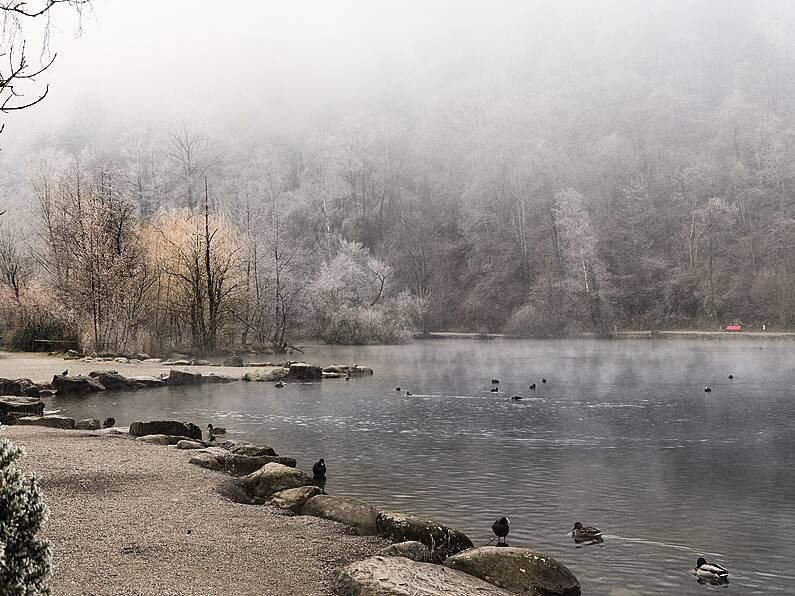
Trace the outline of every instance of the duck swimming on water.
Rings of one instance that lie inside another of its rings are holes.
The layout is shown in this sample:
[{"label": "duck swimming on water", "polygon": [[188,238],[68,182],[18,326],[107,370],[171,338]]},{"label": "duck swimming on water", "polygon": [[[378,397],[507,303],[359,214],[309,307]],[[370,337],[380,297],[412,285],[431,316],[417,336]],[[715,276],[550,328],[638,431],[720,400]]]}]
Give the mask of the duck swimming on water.
[{"label": "duck swimming on water", "polygon": [[696,567],[690,571],[701,580],[705,580],[723,582],[727,582],[729,577],[729,573],[727,569],[718,564],[713,563],[711,564],[707,562],[705,558],[699,557],[697,560]]},{"label": "duck swimming on water", "polygon": [[494,393],[495,393],[499,391],[499,389],[495,387],[489,390]]},{"label": "duck swimming on water", "polygon": [[281,388],[285,387],[285,383],[282,381],[278,381],[275,385],[276,388]]},{"label": "duck swimming on water", "polygon": [[704,392],[707,393],[708,393],[712,391],[710,387],[709,388],[708,386],[704,388]]},{"label": "duck swimming on water", "polygon": [[602,532],[597,528],[583,525],[580,521],[574,523],[574,527],[571,532],[571,535],[575,542],[579,543],[592,541],[595,542],[602,540]]},{"label": "duck swimming on water", "polygon": [[523,398],[523,396],[517,395],[513,395],[512,397],[511,395],[511,400],[516,401],[522,400]]},{"label": "duck swimming on water", "polygon": [[534,383],[532,383],[529,387],[530,390],[536,390],[536,384]]}]

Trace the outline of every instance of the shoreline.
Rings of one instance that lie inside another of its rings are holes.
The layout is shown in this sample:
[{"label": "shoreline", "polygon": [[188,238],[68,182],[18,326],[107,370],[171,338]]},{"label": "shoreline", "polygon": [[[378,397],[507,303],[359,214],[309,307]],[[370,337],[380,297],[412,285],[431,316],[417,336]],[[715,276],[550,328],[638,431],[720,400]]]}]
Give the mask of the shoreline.
[{"label": "shoreline", "polygon": [[221,496],[218,490],[230,477],[187,463],[194,453],[105,434],[30,426],[3,426],[1,435],[27,450],[19,465],[24,471],[35,473],[51,515],[43,535],[53,546],[53,567],[49,582],[53,594],[222,594],[331,594],[336,571],[345,565],[374,555],[389,542],[376,536],[357,536],[342,524],[311,516],[289,516],[271,506],[238,504]]},{"label": "shoreline", "polygon": [[739,332],[729,331],[668,330],[661,331],[650,330],[648,331],[619,331],[609,337],[601,338],[592,333],[583,333],[578,335],[557,337],[544,337],[540,338],[512,336],[504,334],[489,334],[485,337],[478,333],[456,332],[431,332],[427,334],[416,334],[411,337],[415,341],[438,340],[458,340],[462,339],[481,340],[535,341],[553,341],[582,339],[611,341],[620,340],[686,339],[709,340],[795,340],[795,331],[743,331]]}]

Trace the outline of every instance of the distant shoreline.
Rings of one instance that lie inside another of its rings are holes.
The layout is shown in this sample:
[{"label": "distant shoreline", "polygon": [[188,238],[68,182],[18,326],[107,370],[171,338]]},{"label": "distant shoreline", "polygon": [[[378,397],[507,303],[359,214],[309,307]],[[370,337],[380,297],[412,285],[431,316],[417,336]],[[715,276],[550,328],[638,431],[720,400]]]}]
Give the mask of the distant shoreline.
[{"label": "distant shoreline", "polygon": [[[728,331],[667,330],[661,331],[651,330],[649,331],[620,331],[605,339],[619,340],[636,339],[713,339],[717,340],[726,339],[732,339],[751,340],[756,339],[795,340],[795,332],[751,331],[742,331],[738,332]],[[466,339],[481,340],[485,339],[530,340],[590,339],[603,339],[597,337],[592,333],[587,333],[571,336],[540,338],[513,336],[502,334],[489,334],[458,332],[432,332],[425,334],[415,334],[411,337],[416,340],[447,339]]]}]

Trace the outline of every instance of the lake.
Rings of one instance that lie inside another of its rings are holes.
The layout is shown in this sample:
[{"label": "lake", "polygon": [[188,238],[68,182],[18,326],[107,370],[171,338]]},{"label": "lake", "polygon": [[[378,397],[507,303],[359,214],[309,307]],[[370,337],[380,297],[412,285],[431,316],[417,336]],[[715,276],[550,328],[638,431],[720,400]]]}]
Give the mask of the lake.
[{"label": "lake", "polygon": [[[504,514],[511,519],[510,545],[543,549],[569,566],[582,584],[584,594],[698,594],[726,589],[737,594],[795,593],[795,403],[792,384],[794,344],[788,342],[667,340],[607,341],[485,341],[463,340],[423,340],[405,346],[321,347],[308,349],[306,359],[314,364],[357,363],[373,367],[375,376],[274,387],[270,382],[174,388],[52,399],[47,404],[77,418],[114,416],[122,426],[135,420],[176,419],[227,426],[229,438],[268,443],[282,455],[295,456],[303,470],[323,456],[329,469],[328,492],[363,498],[381,507],[430,516],[466,532],[477,546],[491,540],[491,523]],[[698,584],[689,572],[700,555],[729,567],[732,579],[728,589]],[[575,520],[602,528],[605,543],[578,548],[569,534]],[[499,379],[499,394],[492,393],[491,378]]]}]

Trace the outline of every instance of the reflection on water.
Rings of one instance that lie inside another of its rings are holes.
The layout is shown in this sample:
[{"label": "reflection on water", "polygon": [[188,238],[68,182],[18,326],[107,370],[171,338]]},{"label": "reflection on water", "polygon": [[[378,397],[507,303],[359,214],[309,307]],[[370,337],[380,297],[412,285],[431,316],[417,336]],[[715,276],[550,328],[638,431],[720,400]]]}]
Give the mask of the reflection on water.
[{"label": "reflection on water", "polygon": [[[750,342],[608,341],[459,341],[423,341],[411,345],[310,349],[307,359],[318,364],[359,363],[374,367],[374,377],[288,385],[284,390],[260,383],[177,388],[51,400],[51,405],[77,417],[115,417],[120,425],[143,419],[174,418],[226,426],[229,438],[269,442],[283,455],[295,456],[306,471],[322,456],[328,468],[328,492],[364,498],[380,506],[431,516],[464,530],[478,545],[492,540],[491,524],[504,514],[512,519],[510,545],[537,547],[564,561],[580,579],[585,594],[697,594],[725,588],[698,584],[690,571],[700,555],[721,563],[731,571],[730,591],[741,594],[792,593],[795,523],[795,403],[790,389],[794,344]],[[602,544],[579,549],[569,534],[576,520],[601,528],[606,536]],[[500,378],[499,393],[491,393],[491,378]]]}]

